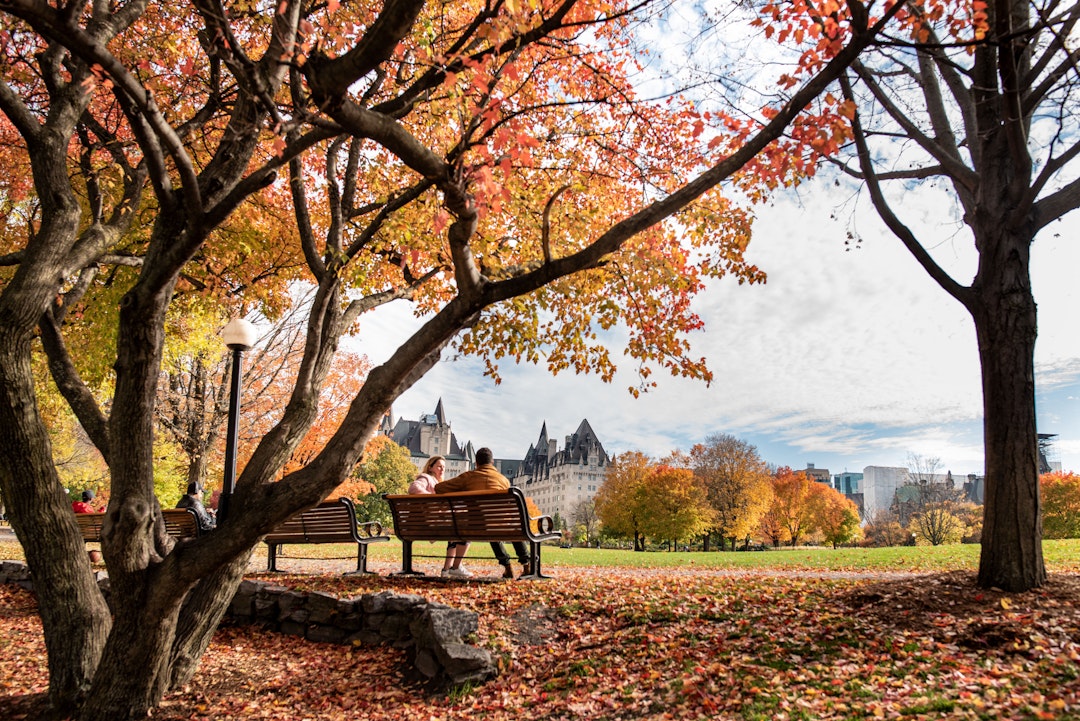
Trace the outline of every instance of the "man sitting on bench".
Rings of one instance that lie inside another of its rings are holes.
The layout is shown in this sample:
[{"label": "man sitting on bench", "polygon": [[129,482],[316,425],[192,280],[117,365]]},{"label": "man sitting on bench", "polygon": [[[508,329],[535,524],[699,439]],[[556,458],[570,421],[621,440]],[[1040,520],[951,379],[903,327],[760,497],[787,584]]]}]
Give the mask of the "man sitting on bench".
[{"label": "man sitting on bench", "polygon": [[197,482],[188,483],[187,494],[181,497],[175,508],[188,508],[194,511],[200,531],[204,533],[215,529],[216,525],[216,519],[205,507],[202,502],[203,494],[203,487]]},{"label": "man sitting on bench", "polygon": [[[476,469],[465,472],[449,480],[438,483],[435,487],[436,494],[469,491],[507,491],[510,487],[509,480],[496,469],[493,463],[493,452],[484,446],[476,451]],[[491,542],[492,550],[497,560],[504,567],[503,578],[514,579],[514,573],[511,566],[511,560],[501,541]],[[532,562],[527,544],[516,540],[513,544],[518,560],[523,566],[523,574],[527,575],[531,573]]]}]

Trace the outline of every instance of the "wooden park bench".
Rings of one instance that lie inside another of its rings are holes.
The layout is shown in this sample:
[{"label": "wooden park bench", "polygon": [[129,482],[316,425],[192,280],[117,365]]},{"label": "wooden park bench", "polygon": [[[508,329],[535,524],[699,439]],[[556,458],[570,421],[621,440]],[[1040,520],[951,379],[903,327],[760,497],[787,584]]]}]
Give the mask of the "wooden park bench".
[{"label": "wooden park bench", "polygon": [[367,546],[372,543],[389,541],[389,535],[382,535],[382,527],[377,522],[358,524],[354,505],[347,497],[332,501],[328,501],[298,513],[288,519],[263,539],[268,547],[268,571],[278,572],[277,563],[278,551],[283,544],[357,543],[357,573],[367,574]]},{"label": "wooden park bench", "polygon": [[383,495],[391,507],[395,535],[402,541],[403,549],[402,575],[425,575],[413,569],[413,543],[417,541],[476,542],[525,542],[529,544],[532,561],[531,573],[522,578],[544,578],[541,565],[541,542],[561,538],[561,534],[553,530],[553,519],[548,516],[530,516],[524,493],[520,489],[512,487],[508,492],[476,491],[442,494]]},{"label": "wooden park bench", "polygon": [[[186,508],[178,509],[162,509],[167,534],[177,538],[191,538],[200,535],[197,517],[192,509]],[[88,513],[74,514],[84,542],[100,542],[105,513],[101,512],[98,513]]]}]

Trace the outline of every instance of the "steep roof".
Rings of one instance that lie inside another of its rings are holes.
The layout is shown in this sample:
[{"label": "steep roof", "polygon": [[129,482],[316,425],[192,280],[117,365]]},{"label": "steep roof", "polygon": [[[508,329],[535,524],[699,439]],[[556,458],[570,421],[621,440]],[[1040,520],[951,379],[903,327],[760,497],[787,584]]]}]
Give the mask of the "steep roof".
[{"label": "steep roof", "polygon": [[583,419],[577,430],[570,438],[569,443],[563,452],[564,462],[569,463],[586,463],[590,454],[595,453],[603,464],[608,463],[608,457],[595,433],[587,420]]},{"label": "steep roof", "polygon": [[535,445],[531,445],[518,471],[517,476],[528,476],[534,479],[538,479],[548,476],[550,468],[557,465],[570,464],[586,464],[590,455],[596,454],[601,465],[607,465],[610,460],[586,418],[581,423],[575,433],[568,437],[567,447],[553,455],[549,455],[550,446],[546,422],[543,423],[539,438]]},{"label": "steep roof", "polygon": [[[400,418],[389,435],[394,442],[408,449],[412,455],[426,455],[426,451],[421,448],[422,436],[421,431],[424,426],[447,426],[442,402],[440,398],[434,414],[425,414],[420,421],[412,421]],[[470,442],[465,449],[460,445],[455,435],[451,431],[448,457],[473,459],[475,453]]]}]

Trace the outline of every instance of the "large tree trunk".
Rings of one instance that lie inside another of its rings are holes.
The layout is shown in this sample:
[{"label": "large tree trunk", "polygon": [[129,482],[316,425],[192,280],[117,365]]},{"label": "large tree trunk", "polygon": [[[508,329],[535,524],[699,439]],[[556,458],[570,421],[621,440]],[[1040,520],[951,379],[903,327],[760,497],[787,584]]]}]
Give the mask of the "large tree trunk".
[{"label": "large tree trunk", "polygon": [[993,222],[975,230],[984,250],[980,255],[980,267],[974,287],[976,295],[972,305],[981,362],[986,466],[984,521],[978,583],[983,588],[997,587],[1016,593],[1041,586],[1047,578],[1043,559],[1033,359],[1036,336],[1036,308],[1030,285],[1029,260],[1031,234]]},{"label": "large tree trunk", "polygon": [[[114,594],[116,617],[95,675],[92,688],[79,716],[80,721],[116,721],[146,717],[148,710],[157,705],[168,674],[168,662],[176,631],[176,625],[183,589],[161,578],[150,581],[157,573],[134,574],[121,584],[125,592]],[[140,583],[135,576],[145,576],[142,593],[135,593],[132,588]]]},{"label": "large tree trunk", "polygon": [[[145,718],[149,710],[158,705],[165,693],[190,681],[202,656],[243,577],[250,555],[245,555],[205,578],[188,593],[182,584],[165,579],[161,573],[132,574],[120,584],[124,589],[122,607],[117,607],[117,619],[94,678],[94,685],[79,717],[80,721],[112,721],[118,719]],[[132,589],[140,587],[146,590],[138,592]]]},{"label": "large tree trunk", "polygon": [[55,471],[48,434],[37,411],[29,351],[29,340],[16,338],[7,327],[0,335],[0,484],[12,526],[21,543],[34,577],[48,658],[50,704],[61,714],[71,713],[87,691],[111,624],[109,610],[97,585],[66,494]]},{"label": "large tree trunk", "polygon": [[177,626],[176,640],[173,647],[168,678],[161,679],[168,685],[159,691],[159,696],[165,691],[179,688],[190,682],[206,649],[231,602],[247,568],[251,556],[248,552],[218,571],[201,580],[189,594],[181,610]]}]

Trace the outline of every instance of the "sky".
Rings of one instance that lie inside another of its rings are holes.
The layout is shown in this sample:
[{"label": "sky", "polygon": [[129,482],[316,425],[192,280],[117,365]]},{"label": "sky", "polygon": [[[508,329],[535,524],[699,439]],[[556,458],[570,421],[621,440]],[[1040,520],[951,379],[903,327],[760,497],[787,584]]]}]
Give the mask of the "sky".
[{"label": "sky", "polygon": [[[613,383],[605,384],[596,375],[550,374],[544,369],[529,365],[501,365],[502,383],[496,387],[476,359],[453,359],[450,354],[393,405],[394,421],[432,412],[440,398],[457,439],[492,448],[498,458],[521,458],[538,438],[543,423],[560,445],[586,418],[610,455],[636,449],[658,458],[676,449],[686,450],[713,434],[728,434],[754,445],[764,460],[778,466],[827,468],[834,474],[874,465],[908,467],[911,454],[940,461],[940,472],[983,474],[982,418],[979,363],[973,323],[964,309],[933,282],[863,202],[821,178],[758,209],[747,258],[769,274],[765,285],[747,286],[724,280],[712,284],[695,302],[707,328],[691,336],[693,355],[704,355],[715,376],[712,383],[663,377],[656,388],[636,399],[626,390],[637,377],[622,370]],[[1031,271],[1040,327],[1036,350],[1038,431],[1057,434],[1050,453],[1067,470],[1080,471],[1080,335],[1077,331],[1080,214],[1074,213],[1035,240]],[[936,238],[934,257],[966,285],[973,276],[975,257],[965,237],[931,197],[906,197],[904,209],[926,237]],[[366,316],[351,348],[380,363],[418,324],[404,305]],[[848,231],[861,240],[845,247]]]}]

